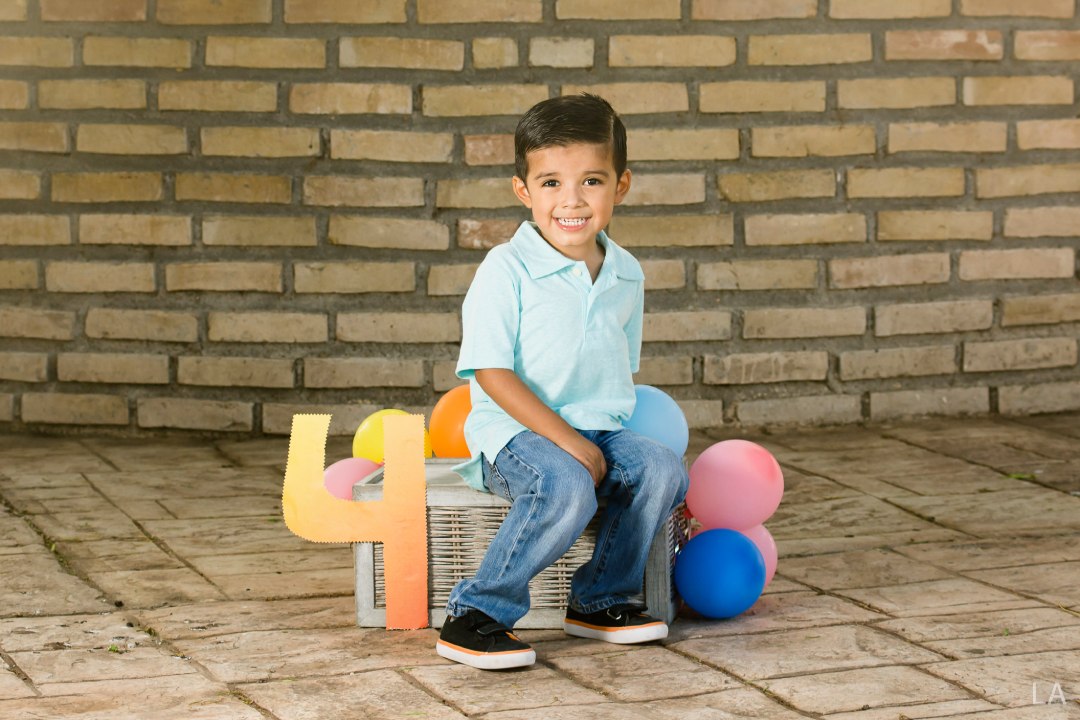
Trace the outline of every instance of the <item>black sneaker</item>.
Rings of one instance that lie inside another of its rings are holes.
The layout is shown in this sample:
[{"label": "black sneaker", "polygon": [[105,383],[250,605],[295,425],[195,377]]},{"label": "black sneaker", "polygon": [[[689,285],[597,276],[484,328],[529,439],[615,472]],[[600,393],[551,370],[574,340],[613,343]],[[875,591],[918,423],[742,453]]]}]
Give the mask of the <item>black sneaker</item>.
[{"label": "black sneaker", "polygon": [[459,617],[448,616],[442,627],[436,649],[440,656],[475,668],[488,670],[513,668],[531,665],[535,662],[535,652],[529,645],[521,641],[507,628],[478,610],[472,610]]},{"label": "black sneaker", "polygon": [[568,607],[563,626],[566,633],[570,635],[620,644],[640,643],[665,638],[668,634],[668,626],[662,621],[643,613],[645,607],[640,605],[622,604],[603,610],[586,614]]}]

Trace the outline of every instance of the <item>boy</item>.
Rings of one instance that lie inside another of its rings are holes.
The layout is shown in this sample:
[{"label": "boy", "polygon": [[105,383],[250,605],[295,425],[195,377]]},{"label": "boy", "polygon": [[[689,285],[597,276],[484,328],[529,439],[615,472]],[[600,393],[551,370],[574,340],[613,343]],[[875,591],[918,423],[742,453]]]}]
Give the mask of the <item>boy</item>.
[{"label": "boy", "polygon": [[474,458],[456,469],[472,487],[501,495],[513,504],[474,577],[458,583],[451,594],[436,651],[445,658],[486,670],[532,665],[536,653],[510,630],[529,609],[528,582],[568,550],[596,513],[598,496],[608,501],[592,559],[573,574],[564,629],[568,634],[620,643],[636,643],[667,637],[667,626],[630,601],[640,593],[649,546],[658,529],[685,494],[689,482],[681,459],[664,445],[621,427],[635,409],[633,374],[639,367],[645,278],[637,261],[604,234],[610,217],[630,188],[625,129],[610,105],[597,96],[551,98],[536,105],[521,118],[515,136],[516,172],[513,191],[532,214],[508,243],[492,249],[478,269],[463,305],[463,337],[456,375],[470,380],[472,407],[464,432]]}]

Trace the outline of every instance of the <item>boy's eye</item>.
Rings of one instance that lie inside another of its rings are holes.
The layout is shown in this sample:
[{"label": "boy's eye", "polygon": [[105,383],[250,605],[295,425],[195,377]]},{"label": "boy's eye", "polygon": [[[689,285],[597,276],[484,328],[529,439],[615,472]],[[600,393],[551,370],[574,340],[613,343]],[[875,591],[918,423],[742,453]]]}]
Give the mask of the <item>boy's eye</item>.
[{"label": "boy's eye", "polygon": [[542,187],[556,187],[558,183],[554,180],[547,180],[542,183]]},{"label": "boy's eye", "polygon": [[599,178],[588,178],[584,181],[586,185],[593,185],[591,186],[602,184],[602,180]]}]

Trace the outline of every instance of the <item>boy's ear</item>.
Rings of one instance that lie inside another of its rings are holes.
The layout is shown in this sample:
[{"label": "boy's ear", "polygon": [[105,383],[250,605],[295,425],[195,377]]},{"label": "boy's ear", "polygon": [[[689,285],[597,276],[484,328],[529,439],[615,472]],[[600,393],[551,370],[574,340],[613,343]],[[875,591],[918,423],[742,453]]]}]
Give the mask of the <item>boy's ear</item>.
[{"label": "boy's ear", "polygon": [[619,178],[617,183],[614,203],[617,205],[621,203],[631,187],[631,171],[627,168]]},{"label": "boy's ear", "polygon": [[512,180],[513,191],[521,203],[530,210],[532,206],[531,196],[525,183],[522,179],[515,175]]}]

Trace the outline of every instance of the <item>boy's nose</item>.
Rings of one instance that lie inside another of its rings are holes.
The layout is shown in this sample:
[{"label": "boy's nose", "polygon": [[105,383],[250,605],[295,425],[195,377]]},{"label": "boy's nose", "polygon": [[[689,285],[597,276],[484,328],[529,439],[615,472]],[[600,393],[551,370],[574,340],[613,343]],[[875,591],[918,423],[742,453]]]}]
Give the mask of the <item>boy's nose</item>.
[{"label": "boy's nose", "polygon": [[567,187],[562,198],[562,207],[579,207],[583,204],[583,195],[577,187]]}]

